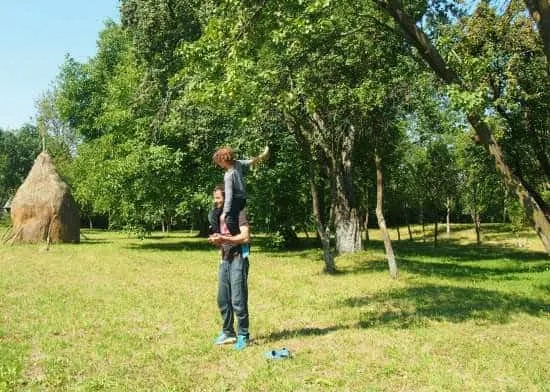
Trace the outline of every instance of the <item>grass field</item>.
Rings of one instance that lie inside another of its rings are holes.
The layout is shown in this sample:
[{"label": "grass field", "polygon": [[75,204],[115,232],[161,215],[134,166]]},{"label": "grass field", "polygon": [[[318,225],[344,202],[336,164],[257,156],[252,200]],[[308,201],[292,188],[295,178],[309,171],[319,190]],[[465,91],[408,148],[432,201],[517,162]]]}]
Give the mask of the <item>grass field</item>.
[{"label": "grass field", "polygon": [[[476,247],[471,229],[459,226],[448,241],[441,234],[439,247],[434,248],[430,241],[394,241],[401,276],[396,282],[389,278],[382,245],[374,230],[366,252],[337,258],[338,275],[324,275],[320,251],[306,243],[300,250],[279,252],[262,249],[263,237],[255,238],[249,277],[252,346],[238,353],[230,346],[214,347],[211,342],[221,328],[216,304],[217,252],[202,240],[185,233],[158,234],[143,241],[117,233],[87,230],[81,245],[55,245],[47,252],[39,245],[0,247],[0,391],[411,391],[550,391],[550,261],[533,235],[514,236],[503,226],[484,227],[484,246]],[[264,351],[287,346],[295,355],[290,361],[266,361]]]}]

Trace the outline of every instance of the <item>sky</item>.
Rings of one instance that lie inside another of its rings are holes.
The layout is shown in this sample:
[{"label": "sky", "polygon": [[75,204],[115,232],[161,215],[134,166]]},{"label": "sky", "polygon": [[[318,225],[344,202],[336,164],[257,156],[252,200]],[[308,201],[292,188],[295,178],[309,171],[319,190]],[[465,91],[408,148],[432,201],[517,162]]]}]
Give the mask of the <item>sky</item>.
[{"label": "sky", "polygon": [[119,0],[0,0],[0,129],[18,129],[25,123],[35,123],[36,112],[35,101],[46,91],[51,88],[67,53],[79,62],[85,62],[97,52],[96,42],[106,20],[111,19],[119,22]]}]

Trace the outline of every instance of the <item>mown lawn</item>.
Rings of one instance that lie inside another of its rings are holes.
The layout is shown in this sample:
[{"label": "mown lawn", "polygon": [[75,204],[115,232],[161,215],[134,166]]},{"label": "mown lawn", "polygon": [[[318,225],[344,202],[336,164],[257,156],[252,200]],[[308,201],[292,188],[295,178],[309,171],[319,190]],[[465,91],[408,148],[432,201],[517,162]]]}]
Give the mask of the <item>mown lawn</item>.
[{"label": "mown lawn", "polygon": [[[250,267],[250,305],[253,345],[239,353],[230,346],[214,347],[211,343],[221,328],[216,304],[217,252],[202,240],[185,233],[158,234],[143,241],[118,233],[84,230],[85,240],[79,245],[55,245],[47,252],[40,245],[0,247],[0,390],[13,391],[371,391],[550,391],[550,261],[532,235],[515,236],[504,226],[486,226],[482,247],[473,245],[471,228],[458,226],[448,241],[441,235],[438,249],[429,241],[394,241],[401,278],[394,282],[388,275],[382,246],[374,230],[366,252],[337,258],[338,275],[322,274],[321,252],[304,244],[300,250],[279,252],[262,249],[263,238],[256,237]],[[264,359],[264,351],[287,346],[295,354],[291,360],[271,362]]]}]

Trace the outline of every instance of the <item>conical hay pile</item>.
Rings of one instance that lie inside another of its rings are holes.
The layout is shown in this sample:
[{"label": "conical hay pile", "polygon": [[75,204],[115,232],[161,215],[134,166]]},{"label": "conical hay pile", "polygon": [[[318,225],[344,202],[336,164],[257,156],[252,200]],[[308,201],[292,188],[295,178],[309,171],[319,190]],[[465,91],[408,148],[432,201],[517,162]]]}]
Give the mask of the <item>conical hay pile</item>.
[{"label": "conical hay pile", "polygon": [[15,243],[25,242],[34,243],[42,241],[55,242],[65,242],[78,243],[80,239],[80,222],[78,210],[68,187],[63,181],[57,172],[49,155],[43,152],[37,157],[33,166],[24,182],[17,191],[11,203],[11,212],[12,228],[6,242]]}]

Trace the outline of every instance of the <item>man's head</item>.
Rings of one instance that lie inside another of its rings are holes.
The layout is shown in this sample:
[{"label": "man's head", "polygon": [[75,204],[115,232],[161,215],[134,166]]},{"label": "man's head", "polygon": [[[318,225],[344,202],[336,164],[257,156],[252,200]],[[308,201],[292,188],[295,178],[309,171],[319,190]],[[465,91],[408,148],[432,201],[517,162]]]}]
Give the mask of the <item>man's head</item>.
[{"label": "man's head", "polygon": [[224,190],[224,186],[223,184],[219,184],[215,186],[213,193],[214,202],[216,207],[218,208],[222,208],[224,203],[225,194]]},{"label": "man's head", "polygon": [[213,160],[216,164],[222,168],[227,168],[233,165],[234,161],[234,151],[229,147],[223,147],[219,149],[213,154]]}]

